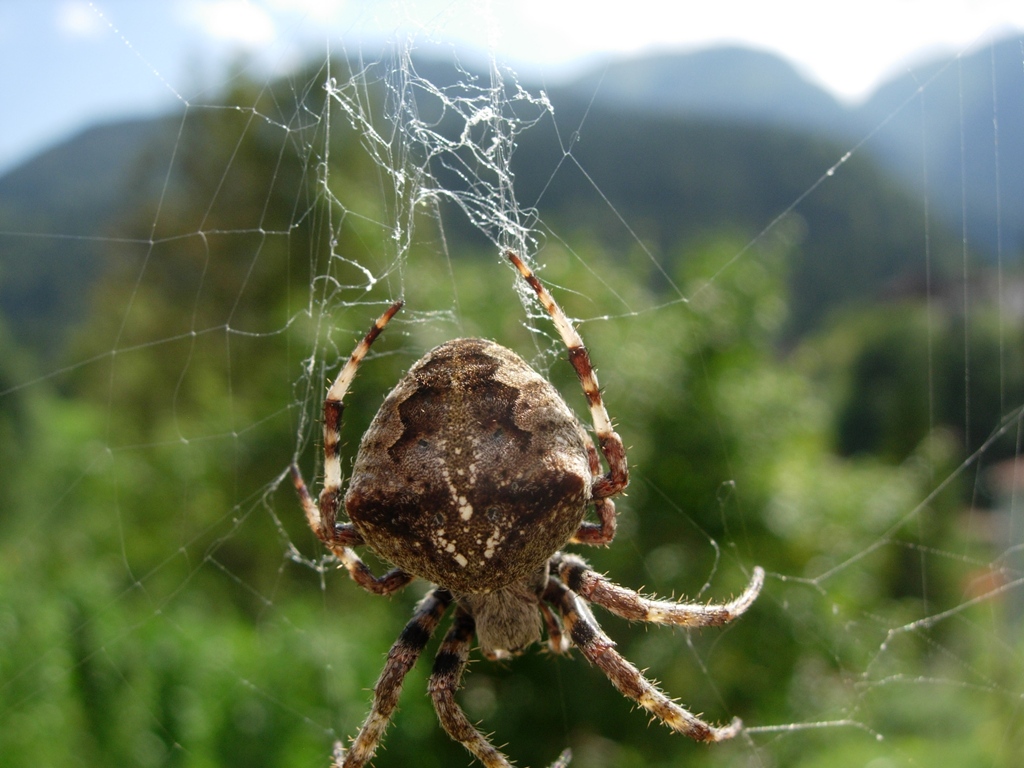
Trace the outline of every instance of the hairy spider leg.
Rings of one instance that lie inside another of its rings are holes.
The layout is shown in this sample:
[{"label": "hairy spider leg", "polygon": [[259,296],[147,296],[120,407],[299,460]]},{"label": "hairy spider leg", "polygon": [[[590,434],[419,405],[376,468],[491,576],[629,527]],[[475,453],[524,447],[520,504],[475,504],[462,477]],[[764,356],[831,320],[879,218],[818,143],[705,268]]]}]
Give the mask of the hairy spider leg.
[{"label": "hairy spider leg", "polygon": [[562,582],[578,595],[589,602],[600,605],[618,616],[633,621],[693,627],[721,626],[732,621],[744,613],[756,599],[763,585],[765,574],[760,566],[755,567],[749,584],[741,595],[728,603],[718,604],[689,604],[673,601],[646,598],[634,591],[618,585],[592,570],[585,560],[577,556],[560,552],[551,560]]},{"label": "hairy spider leg", "polygon": [[[592,500],[600,523],[583,522],[570,540],[571,543],[584,544],[594,546],[606,546],[611,543],[614,538],[617,528],[617,519],[614,502],[609,498]],[[591,442],[587,447],[590,469],[593,477],[598,478],[601,474],[600,458],[596,449]]]},{"label": "hairy spider leg", "polygon": [[403,301],[395,301],[377,320],[354,350],[328,392],[324,405],[323,444],[324,452],[324,484],[318,503],[314,501],[306,486],[297,465],[293,463],[290,468],[292,479],[310,527],[318,537],[342,563],[354,581],[366,590],[376,594],[390,594],[408,584],[414,577],[396,568],[377,578],[352,548],[365,542],[351,524],[339,524],[336,519],[341,497],[342,474],[339,450],[341,425],[344,408],[343,399],[353,380],[359,365],[376,339],[403,305]]},{"label": "hairy spider leg", "polygon": [[628,468],[624,446],[619,436],[614,430],[601,396],[599,384],[587,350],[581,337],[558,304],[532,271],[515,252],[508,250],[506,255],[533,290],[554,321],[555,326],[567,348],[569,359],[576,372],[586,396],[599,446],[608,464],[608,472],[602,475],[599,466],[591,489],[601,524],[584,523],[575,537],[580,543],[595,544],[608,544],[614,536],[614,505],[608,506],[606,499],[621,492],[628,485]]},{"label": "hairy spider leg", "polygon": [[407,624],[389,651],[385,665],[375,685],[371,709],[351,747],[346,751],[340,743],[335,745],[335,768],[360,768],[372,759],[396,708],[405,676],[414,665],[435,631],[441,619],[453,600],[451,593],[443,589],[435,588],[425,596],[418,605],[411,620]]},{"label": "hairy spider leg", "polygon": [[559,618],[548,604],[542,601],[540,601],[539,606],[547,631],[547,648],[550,653],[558,655],[567,655],[571,649],[571,645],[568,638],[564,633],[564,629]]},{"label": "hairy spider leg", "polygon": [[[462,608],[457,608],[452,625],[438,650],[429,682],[428,689],[440,722],[451,738],[458,741],[487,768],[512,768],[511,764],[469,720],[456,701],[455,696],[466,666],[475,630],[475,622],[472,616]],[[550,768],[564,768],[571,760],[571,751],[565,750]]]},{"label": "hairy spider leg", "polygon": [[715,742],[733,738],[743,727],[738,717],[726,726],[715,726],[707,723],[677,704],[643,675],[638,669],[615,650],[613,641],[605,634],[582,598],[555,578],[551,578],[543,598],[558,605],[565,627],[574,643],[588,660],[602,671],[620,693],[632,699],[672,729],[697,741]]}]

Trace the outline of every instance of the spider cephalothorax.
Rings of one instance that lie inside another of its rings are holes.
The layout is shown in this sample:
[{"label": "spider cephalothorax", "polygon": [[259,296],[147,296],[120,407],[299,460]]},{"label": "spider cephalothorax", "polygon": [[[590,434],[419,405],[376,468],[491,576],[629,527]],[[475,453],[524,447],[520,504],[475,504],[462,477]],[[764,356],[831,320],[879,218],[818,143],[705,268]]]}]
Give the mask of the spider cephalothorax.
[{"label": "spider cephalothorax", "polygon": [[[574,645],[622,691],[672,728],[702,742],[732,738],[740,728],[738,719],[723,727],[711,726],[674,703],[616,651],[587,606],[593,602],[626,619],[686,626],[709,626],[727,623],[744,612],[759,594],[764,574],[758,567],[742,596],[727,604],[699,605],[647,599],[593,572],[581,558],[561,551],[567,543],[609,544],[616,533],[613,497],[624,489],[629,479],[623,443],[612,427],[583,341],[541,283],[515,253],[507,255],[553,317],[586,394],[600,453],[555,388],[510,350],[482,339],[456,339],[433,349],[416,363],[388,396],[362,439],[347,490],[343,493],[338,447],[344,396],[364,355],[402,304],[392,304],[357,347],[328,393],[324,406],[324,489],[315,503],[294,465],[291,472],[311,528],[366,590],[388,595],[418,576],[434,585],[393,647],[375,689],[371,712],[350,749],[335,746],[336,765],[352,768],[365,765],[373,755],[394,710],[402,682],[450,606],[455,605],[453,623],[437,653],[429,688],[442,726],[489,768],[509,768],[508,761],[469,721],[453,699],[475,635],[484,654],[494,659],[520,653],[547,633],[550,649],[563,654]],[[352,549],[365,544],[396,567],[381,577],[375,576]],[[351,523],[336,522],[342,503]],[[592,505],[598,522],[583,519]],[[567,750],[552,767],[567,765]]]}]

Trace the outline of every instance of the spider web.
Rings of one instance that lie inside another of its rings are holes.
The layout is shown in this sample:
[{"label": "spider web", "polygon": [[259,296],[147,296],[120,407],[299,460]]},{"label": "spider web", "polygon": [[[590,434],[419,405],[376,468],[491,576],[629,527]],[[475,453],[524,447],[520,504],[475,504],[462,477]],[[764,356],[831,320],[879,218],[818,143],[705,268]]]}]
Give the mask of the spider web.
[{"label": "spider web", "polygon": [[[9,455],[0,618],[0,764],[325,765],[331,742],[355,734],[384,656],[426,585],[385,601],[358,591],[309,533],[286,475],[292,460],[319,484],[319,414],[326,385],[382,308],[399,297],[407,303],[362,366],[345,411],[346,466],[382,395],[424,350],[456,335],[487,335],[519,351],[554,381],[580,415],[587,409],[549,319],[500,258],[505,247],[526,255],[579,326],[599,369],[607,403],[630,452],[633,477],[612,548],[580,553],[622,585],[712,602],[738,592],[757,563],[770,575],[752,612],[728,629],[692,634],[663,627],[641,628],[598,616],[621,650],[689,708],[721,723],[741,714],[748,730],[734,742],[705,750],[651,725],[580,659],[530,654],[507,665],[473,664],[459,701],[520,764],[546,765],[569,744],[581,766],[673,765],[681,761],[765,765],[1011,765],[1022,748],[1021,395],[1009,383],[1021,357],[1015,264],[998,244],[993,291],[978,285],[972,233],[964,222],[951,283],[944,283],[926,129],[920,129],[919,250],[907,257],[929,280],[919,315],[926,434],[898,460],[835,450],[829,438],[843,385],[828,378],[854,361],[841,332],[795,341],[785,333],[787,261],[802,243],[805,207],[859,181],[859,161],[955,78],[962,103],[985,93],[952,59],[892,104],[869,132],[826,152],[796,193],[758,221],[751,235],[717,235],[675,262],[641,213],[611,197],[586,144],[599,131],[595,104],[564,105],[493,57],[482,67],[464,65],[439,27],[394,36],[380,54],[336,40],[316,64],[280,78],[244,71],[227,79],[218,100],[185,100],[132,170],[136,204],[94,243],[103,259],[80,331],[66,331],[66,358],[11,362],[0,390]],[[429,662],[414,669],[377,765],[464,765],[467,756],[441,732],[424,694]],[[10,248],[41,249],[76,232],[5,228]],[[951,377],[964,394],[954,431],[937,408]],[[971,399],[993,368],[1002,388],[994,416]],[[516,161],[540,135],[550,150],[539,178]],[[992,105],[993,147],[963,146],[960,163],[997,147],[1008,105]],[[577,217],[556,213],[567,182],[591,207]],[[943,359],[946,327],[960,322],[959,358]],[[970,333],[994,323],[991,337]]]}]

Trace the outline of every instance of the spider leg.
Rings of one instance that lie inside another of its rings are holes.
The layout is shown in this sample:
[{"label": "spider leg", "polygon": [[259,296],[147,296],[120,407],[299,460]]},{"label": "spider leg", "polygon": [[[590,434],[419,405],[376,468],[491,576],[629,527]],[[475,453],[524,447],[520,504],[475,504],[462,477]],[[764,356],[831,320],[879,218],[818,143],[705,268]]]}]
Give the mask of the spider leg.
[{"label": "spider leg", "polygon": [[335,768],[361,768],[373,757],[396,707],[404,678],[417,660],[453,599],[451,592],[436,587],[420,602],[413,616],[389,651],[385,665],[375,686],[371,710],[350,748],[346,751],[339,742],[335,746]]},{"label": "spider leg", "polygon": [[617,522],[614,503],[611,499],[599,499],[594,502],[596,512],[600,521],[599,523],[583,522],[570,540],[571,543],[584,544],[594,546],[608,545],[613,540],[617,527]]},{"label": "spider leg", "polygon": [[[583,522],[571,539],[570,542],[596,546],[609,545],[615,537],[617,525],[614,502],[610,499],[594,499],[595,510],[600,523]],[[601,473],[600,459],[596,448],[591,443],[587,445],[589,463],[592,475],[595,479],[600,477]]]},{"label": "spider leg", "polygon": [[539,606],[546,626],[548,638],[547,645],[549,652],[559,655],[564,655],[568,653],[570,648],[570,644],[568,639],[565,635],[560,619],[546,603],[540,601]]},{"label": "spider leg", "polygon": [[741,595],[728,603],[718,604],[691,604],[645,598],[636,592],[616,584],[592,570],[581,557],[559,552],[553,560],[561,580],[570,589],[587,601],[600,605],[615,614],[628,620],[693,627],[719,626],[731,622],[746,611],[758,596],[764,581],[764,570],[759,566],[754,568],[752,577],[747,587]]},{"label": "spider leg", "polygon": [[340,430],[344,408],[343,399],[353,380],[359,365],[376,339],[403,305],[403,301],[395,301],[375,322],[361,342],[357,345],[329,390],[324,403],[324,421],[323,428],[324,450],[324,487],[320,497],[320,508],[328,523],[333,524],[341,489],[342,480],[341,463],[338,448],[340,441]]},{"label": "spider leg", "polygon": [[[469,751],[487,768],[513,768],[506,756],[494,747],[490,742],[469,720],[455,699],[468,658],[475,629],[475,622],[471,615],[462,608],[457,608],[453,622],[437,653],[428,687],[440,723],[453,740],[459,741]],[[550,768],[566,768],[571,758],[571,751],[565,750]]]},{"label": "spider leg", "polygon": [[568,350],[569,359],[579,378],[588,402],[594,428],[600,448],[608,464],[608,472],[595,478],[592,489],[593,498],[600,500],[618,494],[628,485],[628,470],[624,446],[621,439],[613,429],[610,418],[603,403],[596,374],[582,339],[558,304],[532,271],[514,251],[508,250],[505,254],[536,294],[551,316],[558,331]]},{"label": "spider leg", "polygon": [[338,524],[337,517],[341,496],[342,474],[339,450],[341,425],[344,408],[343,399],[353,380],[359,365],[376,339],[404,303],[398,300],[379,317],[352,353],[328,392],[324,405],[323,444],[324,450],[324,485],[318,503],[314,501],[303,480],[297,465],[291,464],[291,475],[310,528],[343,564],[357,584],[374,594],[390,594],[408,584],[414,578],[397,568],[378,578],[351,548],[363,543],[362,538],[351,524]]},{"label": "spider leg", "polygon": [[569,588],[552,578],[545,593],[545,599],[558,604],[563,620],[573,642],[590,662],[599,668],[622,694],[632,699],[672,729],[697,741],[716,742],[731,738],[738,734],[742,726],[740,719],[734,719],[728,726],[715,726],[707,723],[677,704],[651,682],[633,665],[614,649],[614,642],[605,635],[584,601]]},{"label": "spider leg", "polygon": [[453,622],[436,655],[428,687],[436,711],[441,724],[452,739],[459,741],[488,768],[511,768],[507,758],[492,745],[470,722],[455,700],[455,693],[459,686],[467,661],[475,629],[474,619],[464,610],[457,608]]},{"label": "spider leg", "polygon": [[339,560],[348,571],[352,579],[361,587],[374,594],[389,595],[402,588],[412,581],[414,577],[396,568],[379,577],[375,576],[369,567],[352,548],[363,544],[363,539],[351,524],[339,524],[335,522],[329,526],[312,498],[297,466],[293,463],[290,469],[294,484],[311,529]]}]

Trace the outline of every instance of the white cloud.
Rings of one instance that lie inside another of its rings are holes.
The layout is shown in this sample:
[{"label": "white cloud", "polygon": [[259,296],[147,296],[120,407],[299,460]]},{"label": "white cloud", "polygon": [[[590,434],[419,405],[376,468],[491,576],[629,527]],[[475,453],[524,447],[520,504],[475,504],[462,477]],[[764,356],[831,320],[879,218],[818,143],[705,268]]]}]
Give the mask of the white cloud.
[{"label": "white cloud", "polygon": [[246,0],[217,0],[202,2],[197,0],[188,4],[186,8],[186,17],[191,24],[199,29],[201,33],[214,40],[249,48],[267,45],[276,39],[277,33],[273,19],[262,7]]},{"label": "white cloud", "polygon": [[327,23],[340,21],[343,11],[348,4],[348,0],[266,0],[268,6],[276,12],[284,14],[297,15],[315,22]]},{"label": "white cloud", "polygon": [[557,65],[595,53],[630,54],[652,49],[681,50],[724,43],[747,45],[779,53],[840,94],[853,99],[866,93],[883,77],[923,50],[959,51],[1009,26],[1024,27],[1024,4],[1019,0],[859,0],[855,3],[833,3],[816,0],[737,0],[727,3],[667,3],[662,0],[630,0],[610,13],[593,13],[591,0],[494,0],[488,5],[498,16],[503,35],[500,52],[511,58]]},{"label": "white cloud", "polygon": [[100,14],[85,0],[72,0],[60,4],[56,10],[55,23],[57,30],[62,36],[76,38],[85,38],[97,36],[103,32],[105,24]]}]

